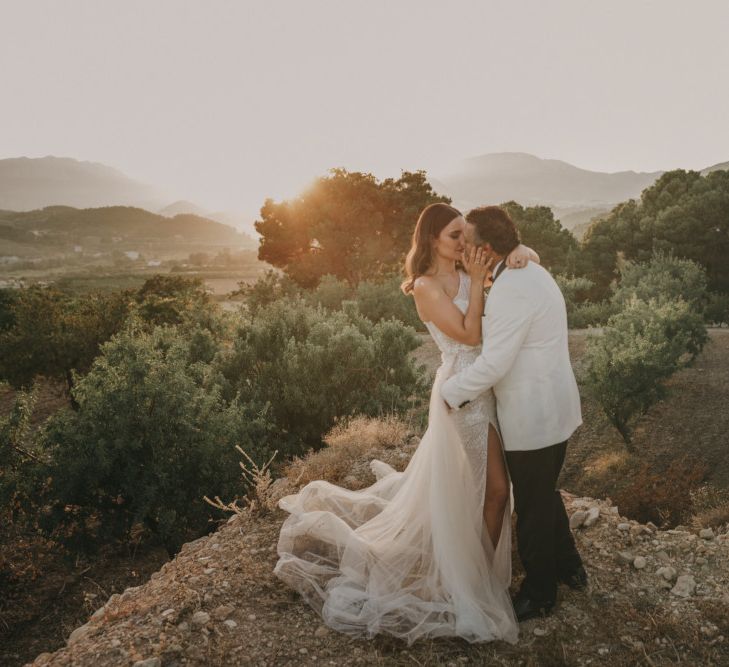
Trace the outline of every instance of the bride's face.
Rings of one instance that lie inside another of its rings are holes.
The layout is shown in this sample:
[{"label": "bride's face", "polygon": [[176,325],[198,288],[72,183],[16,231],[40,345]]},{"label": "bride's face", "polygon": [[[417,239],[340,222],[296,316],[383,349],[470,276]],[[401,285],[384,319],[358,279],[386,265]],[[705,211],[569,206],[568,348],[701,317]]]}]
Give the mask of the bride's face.
[{"label": "bride's face", "polygon": [[446,225],[436,239],[433,240],[433,248],[436,254],[448,260],[461,260],[465,247],[465,234],[466,223],[464,218],[459,216]]}]

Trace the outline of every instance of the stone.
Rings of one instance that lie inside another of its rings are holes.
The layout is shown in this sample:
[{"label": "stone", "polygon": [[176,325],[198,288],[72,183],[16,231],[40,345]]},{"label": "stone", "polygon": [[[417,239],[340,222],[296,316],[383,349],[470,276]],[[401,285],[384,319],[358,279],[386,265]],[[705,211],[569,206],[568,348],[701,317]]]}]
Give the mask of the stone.
[{"label": "stone", "polygon": [[630,531],[630,524],[628,523],[620,523],[616,526],[619,531],[626,532]]},{"label": "stone", "polygon": [[225,626],[232,630],[233,629],[238,625],[235,620],[230,619],[226,619],[223,623]]},{"label": "stone", "polygon": [[314,636],[318,638],[322,638],[328,635],[330,631],[328,627],[324,625],[319,625],[321,626],[318,626],[314,633]]},{"label": "stone", "polygon": [[214,619],[218,621],[222,621],[228,618],[235,610],[234,606],[228,605],[220,605],[213,610],[212,615]]},{"label": "stone", "polygon": [[645,557],[641,556],[637,556],[633,561],[633,565],[635,568],[640,570],[645,568],[647,564]]},{"label": "stone", "polygon": [[121,645],[121,641],[117,638],[113,638],[110,643],[110,644],[112,648],[116,648],[120,646]]},{"label": "stone", "polygon": [[159,657],[154,657],[146,659],[138,661],[134,662],[132,667],[161,667],[161,661]]},{"label": "stone", "polygon": [[673,581],[677,578],[677,573],[676,569],[670,566],[661,566],[655,573],[662,578],[667,581]]},{"label": "stone", "polygon": [[248,620],[251,621],[255,621],[257,618],[255,614],[249,614],[247,617]]},{"label": "stone", "polygon": [[692,596],[696,590],[696,582],[692,575],[682,575],[678,577],[675,585],[671,590],[671,594],[686,598]]},{"label": "stone", "polygon": [[713,540],[715,536],[713,530],[710,528],[706,528],[699,531],[699,537],[705,540]]},{"label": "stone", "polygon": [[202,611],[199,611],[192,615],[191,622],[195,625],[202,626],[208,623],[210,619],[210,615],[206,612]]},{"label": "stone", "polygon": [[617,557],[618,562],[625,564],[633,564],[635,557],[632,553],[626,551],[622,551],[617,554],[616,559]]},{"label": "stone", "polygon": [[537,627],[533,629],[533,634],[540,637],[545,636],[548,634],[547,630],[539,627]]},{"label": "stone", "polygon": [[90,632],[91,628],[87,623],[75,629],[70,635],[67,641],[67,643],[69,646],[83,638]]},{"label": "stone", "polygon": [[101,607],[95,611],[92,615],[90,619],[91,620],[96,620],[102,617],[106,613],[106,609],[105,607]]},{"label": "stone", "polygon": [[588,510],[587,516],[582,524],[586,527],[589,527],[593,525],[598,521],[600,514],[600,509],[597,507],[593,507]]},{"label": "stone", "polygon": [[581,510],[579,510],[574,512],[570,518],[569,522],[570,528],[575,529],[583,525],[584,522],[588,515],[588,512]]}]

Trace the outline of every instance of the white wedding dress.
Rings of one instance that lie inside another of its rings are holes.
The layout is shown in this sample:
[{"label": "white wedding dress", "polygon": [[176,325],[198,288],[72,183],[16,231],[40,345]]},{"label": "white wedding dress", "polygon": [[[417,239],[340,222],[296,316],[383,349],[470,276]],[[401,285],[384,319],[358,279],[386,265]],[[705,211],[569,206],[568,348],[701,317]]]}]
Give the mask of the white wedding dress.
[{"label": "white wedding dress", "polygon": [[[517,641],[518,629],[508,591],[511,575],[511,509],[507,507],[498,545],[494,552],[482,515],[486,480],[488,422],[496,424],[495,398],[491,390],[449,416],[439,392],[440,384],[453,373],[471,364],[479,353],[479,348],[460,344],[442,333],[433,323],[425,323],[443,356],[431,394],[428,427],[406,469],[402,473],[375,459],[370,463],[378,481],[366,489],[351,491],[320,480],[309,483],[300,492],[280,499],[279,506],[290,513],[281,527],[275,575],[301,594],[333,630],[364,637],[384,633],[405,639],[409,644],[421,637],[458,636],[471,642],[496,640]],[[468,305],[469,277],[460,272],[460,286],[454,302],[464,314]]]}]

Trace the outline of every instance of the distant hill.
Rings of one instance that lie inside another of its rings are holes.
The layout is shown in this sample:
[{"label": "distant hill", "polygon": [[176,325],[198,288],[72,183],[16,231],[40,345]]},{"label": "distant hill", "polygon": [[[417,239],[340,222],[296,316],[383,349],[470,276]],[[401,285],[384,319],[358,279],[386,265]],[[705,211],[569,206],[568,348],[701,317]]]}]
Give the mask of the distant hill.
[{"label": "distant hill", "polygon": [[436,181],[457,206],[467,208],[487,204],[515,200],[524,205],[549,205],[553,207],[575,209],[584,208],[601,209],[610,208],[613,204],[639,196],[642,190],[652,185],[663,172],[642,173],[631,171],[608,173],[585,170],[559,160],[544,159],[525,153],[493,153],[464,160],[451,174],[436,175]]},{"label": "distant hill", "polygon": [[708,167],[701,171],[701,174],[704,175],[714,171],[725,170],[729,170],[729,162],[722,162],[724,163],[719,163],[712,166]]},{"label": "distant hill", "polygon": [[155,246],[169,247],[174,245],[217,246],[243,247],[249,244],[250,238],[229,226],[203,217],[190,214],[180,214],[170,218],[138,208],[117,206],[82,209],[65,206],[53,206],[37,210],[22,212],[0,211],[0,247],[5,247],[6,243],[21,244],[28,250],[36,248],[40,251],[49,249],[62,250],[71,248],[76,244],[101,248],[109,248],[116,245],[127,248],[135,244],[151,244]]},{"label": "distant hill", "polygon": [[158,211],[162,215],[170,217],[182,213],[189,213],[201,216],[235,228],[242,232],[250,238],[251,247],[257,247],[258,243],[255,239],[259,236],[254,227],[255,218],[240,213],[225,211],[207,211],[193,202],[185,200],[180,200],[168,205]]},{"label": "distant hill", "polygon": [[135,181],[113,168],[99,163],[80,161],[70,158],[49,156],[41,158],[18,157],[0,160],[0,208],[21,211],[40,209],[49,206],[62,205],[83,208],[117,205],[128,205],[156,209],[164,202],[155,188]]},{"label": "distant hill", "polygon": [[167,217],[173,217],[179,214],[192,214],[205,217],[205,210],[192,202],[185,200],[180,200],[172,203],[159,210],[158,213]]}]

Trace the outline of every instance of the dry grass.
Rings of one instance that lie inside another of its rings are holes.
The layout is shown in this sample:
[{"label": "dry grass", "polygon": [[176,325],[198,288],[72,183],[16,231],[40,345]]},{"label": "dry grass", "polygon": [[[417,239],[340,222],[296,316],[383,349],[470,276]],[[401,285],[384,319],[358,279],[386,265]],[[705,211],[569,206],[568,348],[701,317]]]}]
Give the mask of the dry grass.
[{"label": "dry grass", "polygon": [[704,485],[693,491],[691,495],[693,514],[690,525],[696,530],[706,527],[721,529],[729,524],[729,489],[718,489],[708,485]]},{"label": "dry grass", "polygon": [[370,481],[358,474],[361,466],[368,465],[371,458],[380,458],[393,465],[393,457],[398,462],[402,452],[409,452],[407,445],[412,436],[410,424],[392,416],[381,418],[355,417],[348,422],[336,426],[325,438],[326,447],[316,452],[310,452],[302,458],[297,457],[288,464],[282,472],[289,479],[293,486],[300,487],[314,480],[323,479],[335,484],[360,488]]}]

